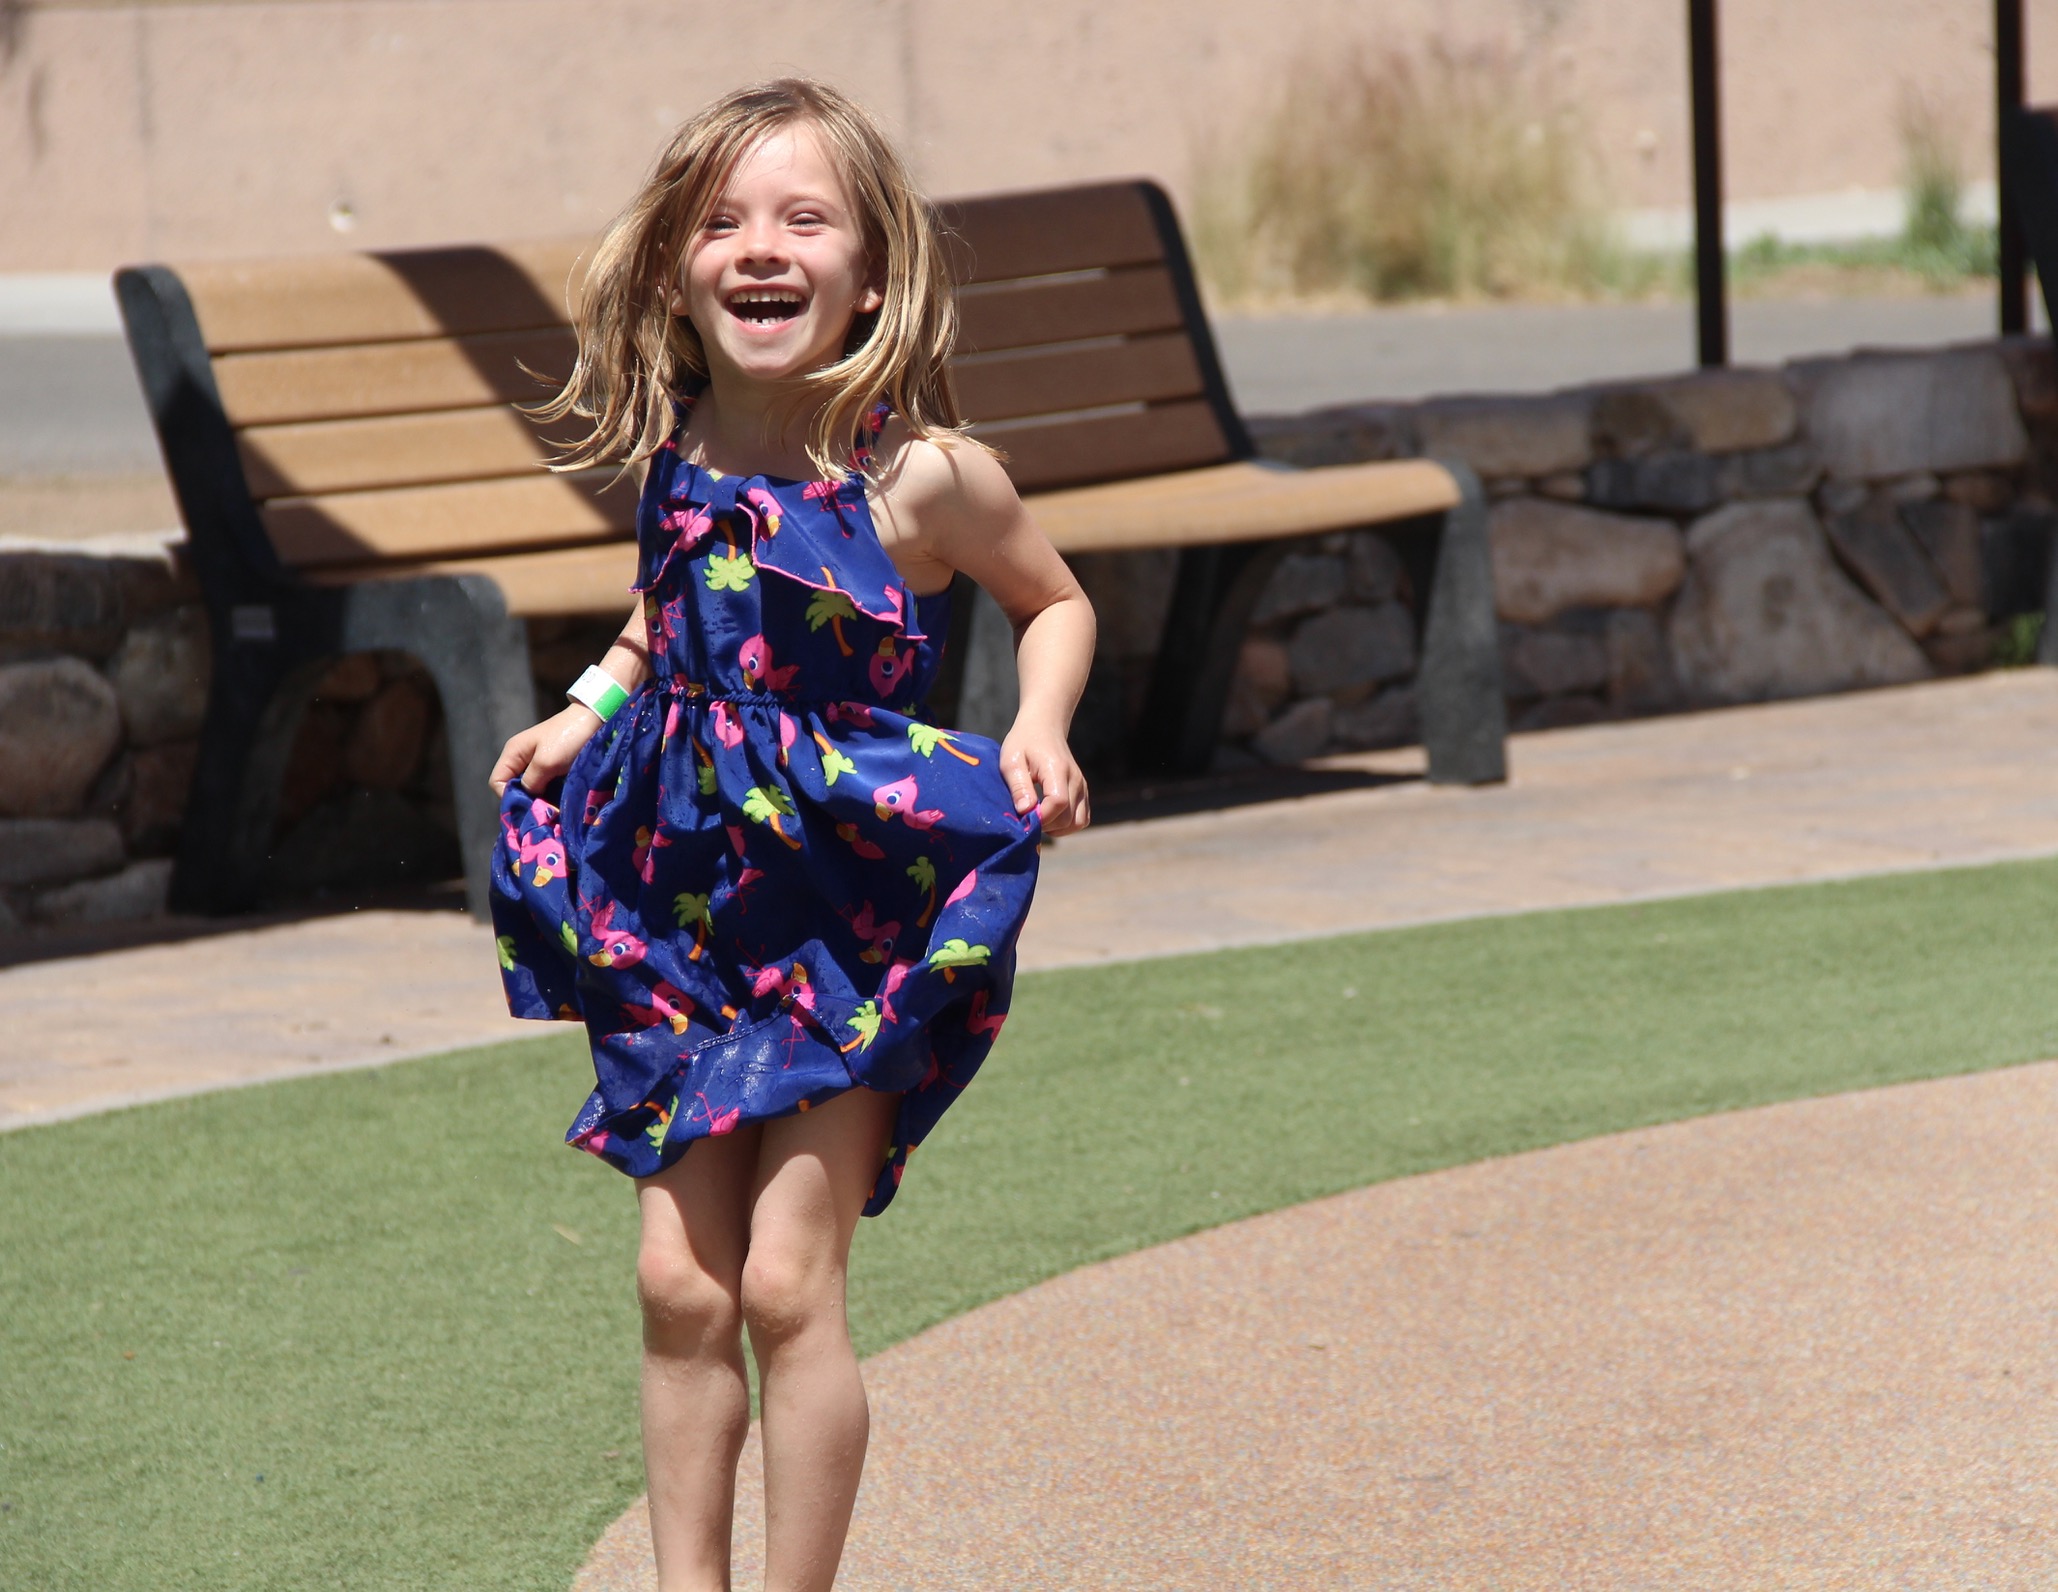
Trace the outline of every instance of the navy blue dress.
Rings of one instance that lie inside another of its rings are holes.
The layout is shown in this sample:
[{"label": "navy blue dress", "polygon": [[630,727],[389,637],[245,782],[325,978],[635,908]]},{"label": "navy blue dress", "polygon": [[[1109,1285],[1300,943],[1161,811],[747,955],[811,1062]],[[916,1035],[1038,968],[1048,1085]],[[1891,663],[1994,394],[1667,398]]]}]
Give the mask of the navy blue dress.
[{"label": "navy blue dress", "polygon": [[1007,1013],[1017,936],[1034,892],[1039,831],[1035,813],[1016,815],[992,740],[927,724],[920,714],[947,632],[948,593],[912,595],[878,541],[858,466],[839,482],[724,476],[682,459],[676,433],[651,462],[638,512],[638,579],[656,672],[578,753],[554,802],[511,782],[503,798],[491,900],[504,984],[514,1016],[586,1023],[597,1081],[567,1139],[637,1178],[666,1168],[696,1139],[812,1107],[855,1086],[902,1092],[891,1144],[865,1211],[876,1215],[893,1198],[908,1156],[979,1068]]}]

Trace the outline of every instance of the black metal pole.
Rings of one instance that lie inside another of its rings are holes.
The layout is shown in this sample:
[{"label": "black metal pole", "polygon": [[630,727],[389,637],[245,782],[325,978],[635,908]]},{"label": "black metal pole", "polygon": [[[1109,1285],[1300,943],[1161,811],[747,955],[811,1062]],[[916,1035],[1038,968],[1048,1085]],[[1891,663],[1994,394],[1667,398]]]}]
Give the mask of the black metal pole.
[{"label": "black metal pole", "polygon": [[1716,0],[1689,0],[1691,103],[1694,175],[1696,278],[1699,365],[1720,368],[1728,363],[1729,344],[1723,230]]},{"label": "black metal pole", "polygon": [[[2000,178],[2006,169],[2003,153],[2010,118],[2025,102],[2024,15],[2022,0],[1995,0],[1994,47],[1996,75],[1996,175]],[[2022,334],[2028,327],[2028,299],[2024,245],[2008,183],[2000,182],[1997,224],[2000,330],[2003,335]]]}]

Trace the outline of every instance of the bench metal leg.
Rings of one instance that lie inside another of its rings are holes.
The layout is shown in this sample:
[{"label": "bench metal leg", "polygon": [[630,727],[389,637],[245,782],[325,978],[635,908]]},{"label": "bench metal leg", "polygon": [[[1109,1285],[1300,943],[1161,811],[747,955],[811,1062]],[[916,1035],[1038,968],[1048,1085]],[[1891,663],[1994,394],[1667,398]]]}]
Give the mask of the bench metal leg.
[{"label": "bench metal leg", "polygon": [[1423,599],[1424,631],[1416,683],[1417,702],[1430,781],[1451,784],[1495,783],[1506,779],[1506,726],[1485,497],[1476,475],[1461,461],[1440,460],[1461,485],[1462,502],[1445,514],[1431,555],[1435,564]]},{"label": "bench metal leg", "polygon": [[1132,773],[1189,775],[1207,772],[1217,743],[1241,643],[1260,594],[1287,550],[1287,543],[1272,541],[1187,548],[1181,552],[1170,608],[1132,752]]}]

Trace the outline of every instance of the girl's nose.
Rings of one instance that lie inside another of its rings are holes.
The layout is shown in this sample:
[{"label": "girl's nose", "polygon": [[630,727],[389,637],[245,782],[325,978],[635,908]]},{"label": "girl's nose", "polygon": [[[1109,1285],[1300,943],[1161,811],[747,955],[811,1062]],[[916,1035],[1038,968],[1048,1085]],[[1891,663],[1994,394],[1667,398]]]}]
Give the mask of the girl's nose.
[{"label": "girl's nose", "polygon": [[778,228],[770,222],[762,220],[748,220],[739,228],[738,243],[739,261],[743,263],[784,263],[783,241]]}]

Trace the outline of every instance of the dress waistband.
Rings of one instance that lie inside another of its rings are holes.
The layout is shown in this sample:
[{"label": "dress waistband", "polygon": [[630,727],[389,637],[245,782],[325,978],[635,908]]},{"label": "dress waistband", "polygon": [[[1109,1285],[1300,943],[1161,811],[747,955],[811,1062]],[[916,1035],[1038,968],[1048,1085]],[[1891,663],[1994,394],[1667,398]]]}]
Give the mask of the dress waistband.
[{"label": "dress waistband", "polygon": [[716,689],[703,682],[687,680],[675,675],[654,677],[655,688],[662,693],[692,701],[746,705],[761,705],[787,708],[817,706],[854,699],[809,697],[760,691]]}]

